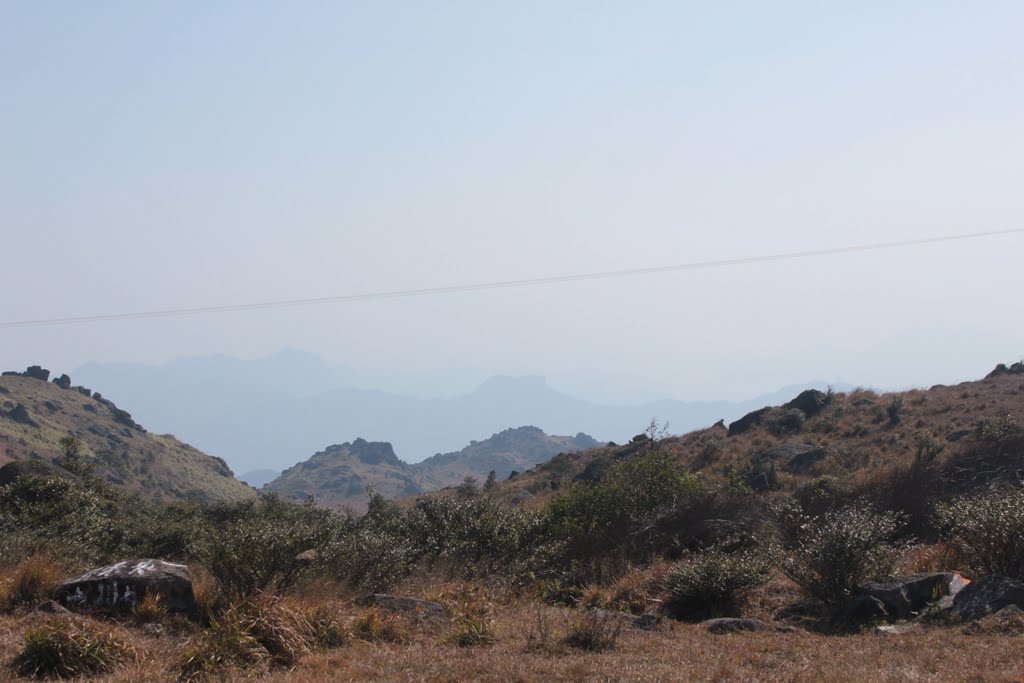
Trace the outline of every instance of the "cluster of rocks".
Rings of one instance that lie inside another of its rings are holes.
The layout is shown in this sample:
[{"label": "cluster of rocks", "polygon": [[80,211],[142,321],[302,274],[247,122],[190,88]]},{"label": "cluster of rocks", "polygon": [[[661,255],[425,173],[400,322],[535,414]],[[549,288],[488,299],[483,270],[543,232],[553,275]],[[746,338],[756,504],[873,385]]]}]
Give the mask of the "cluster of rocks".
[{"label": "cluster of rocks", "polygon": [[1024,374],[1024,361],[1019,361],[1009,366],[1001,363],[996,366],[993,371],[986,376],[986,379],[1008,374]]},{"label": "cluster of rocks", "polygon": [[[800,393],[797,397],[780,407],[785,410],[798,410],[808,419],[818,415],[828,404],[830,399],[829,394],[815,389],[809,389]],[[728,425],[728,435],[733,436],[744,433],[760,424],[768,413],[774,409],[770,405],[751,412]]]},{"label": "cluster of rocks", "polygon": [[[129,428],[144,432],[147,431],[134,420],[129,412],[119,408],[111,401],[103,397],[100,393],[81,386],[73,386],[70,376],[66,374],[62,374],[51,381],[61,389],[75,391],[87,397],[91,397],[99,403],[108,407],[113,415],[115,421]],[[24,372],[10,371],[1,372],[0,376],[11,376],[31,378],[45,382],[49,380],[50,371],[38,365],[34,365],[27,368]],[[22,409],[16,417],[12,412],[5,415],[21,423],[35,426],[24,407],[19,405],[14,410]]]}]

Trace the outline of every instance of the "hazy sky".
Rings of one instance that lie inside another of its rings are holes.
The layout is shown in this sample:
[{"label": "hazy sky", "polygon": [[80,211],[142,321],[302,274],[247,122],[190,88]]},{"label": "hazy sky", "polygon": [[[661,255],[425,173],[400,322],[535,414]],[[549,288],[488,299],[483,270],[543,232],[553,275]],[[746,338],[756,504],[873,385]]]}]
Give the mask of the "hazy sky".
[{"label": "hazy sky", "polygon": [[[1024,203],[1024,2],[692,2],[246,2],[0,2],[0,321],[291,299],[650,266],[1023,227]],[[646,277],[296,309],[0,331],[0,366],[14,368],[38,362],[60,371],[90,360],[161,362],[178,356],[215,353],[254,358],[288,346],[313,351],[390,388],[444,392],[494,373],[546,375],[555,387],[594,398],[740,398],[812,378],[889,386],[957,381],[1024,356],[1022,236]]]}]

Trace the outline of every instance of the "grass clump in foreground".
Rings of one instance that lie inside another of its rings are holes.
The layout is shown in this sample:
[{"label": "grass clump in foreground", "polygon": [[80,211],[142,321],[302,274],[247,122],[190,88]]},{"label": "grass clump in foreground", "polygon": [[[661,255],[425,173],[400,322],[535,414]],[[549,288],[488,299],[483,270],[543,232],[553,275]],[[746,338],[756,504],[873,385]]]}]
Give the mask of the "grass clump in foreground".
[{"label": "grass clump in foreground", "polygon": [[261,596],[228,608],[218,617],[213,618],[209,627],[182,654],[180,667],[182,680],[191,681],[224,674],[232,670],[255,671],[272,667],[292,667],[314,648],[328,649],[346,643],[349,637],[333,612],[327,608],[319,608],[305,612],[295,609],[283,600],[273,596]]},{"label": "grass clump in foreground", "polygon": [[19,676],[35,678],[56,678],[65,679],[110,673],[123,664],[135,658],[135,650],[129,645],[121,641],[109,631],[84,622],[59,617],[31,630],[24,635],[22,648],[12,661],[12,669]]},{"label": "grass clump in foreground", "polygon": [[623,620],[616,615],[594,610],[587,610],[580,615],[570,620],[561,643],[566,646],[591,652],[604,652],[614,649],[622,628]]},{"label": "grass clump in foreground", "polygon": [[6,582],[0,595],[0,608],[11,609],[21,606],[33,606],[49,598],[63,576],[59,567],[45,555],[36,553],[29,556],[16,566]]},{"label": "grass clump in foreground", "polygon": [[408,641],[410,637],[409,628],[406,621],[397,615],[382,613],[376,606],[365,609],[353,623],[352,630],[354,637],[367,641],[383,641],[397,643],[403,643]]}]

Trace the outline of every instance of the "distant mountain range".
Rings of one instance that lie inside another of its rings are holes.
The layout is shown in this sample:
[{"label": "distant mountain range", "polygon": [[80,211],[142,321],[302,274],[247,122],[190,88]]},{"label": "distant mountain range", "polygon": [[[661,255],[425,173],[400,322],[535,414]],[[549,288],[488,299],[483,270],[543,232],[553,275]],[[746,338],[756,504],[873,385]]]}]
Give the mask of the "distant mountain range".
[{"label": "distant mountain range", "polygon": [[573,437],[548,435],[536,427],[528,426],[503,431],[482,441],[474,441],[460,451],[436,455],[416,464],[409,464],[399,459],[389,442],[369,442],[360,438],[350,443],[330,446],[284,471],[281,476],[266,485],[264,490],[299,500],[312,496],[321,504],[336,507],[344,506],[364,512],[368,499],[368,488],[391,499],[461,484],[466,477],[472,477],[482,484],[492,470],[497,478],[506,479],[512,471],[523,471],[548,460],[559,453],[569,453],[602,445],[587,434],[578,434]]},{"label": "distant mountain range", "polygon": [[653,418],[668,423],[675,434],[712,424],[720,419],[731,420],[755,408],[784,401],[808,387],[825,388],[824,382],[786,387],[777,392],[741,402],[688,402],[665,400],[630,406],[599,405],[552,390],[542,377],[492,377],[467,395],[451,398],[421,399],[349,386],[350,374],[325,364],[314,355],[289,350],[249,362],[223,356],[183,359],[156,366],[133,364],[88,364],[74,371],[76,378],[129,405],[140,420],[159,431],[172,433],[205,451],[222,457],[239,472],[261,469],[280,470],[339,440],[339,436],[360,435],[369,441],[388,441],[409,462],[419,462],[431,455],[456,451],[478,435],[497,433],[513,425],[534,425],[548,433],[573,434],[584,431],[600,441],[625,441],[645,428]]}]

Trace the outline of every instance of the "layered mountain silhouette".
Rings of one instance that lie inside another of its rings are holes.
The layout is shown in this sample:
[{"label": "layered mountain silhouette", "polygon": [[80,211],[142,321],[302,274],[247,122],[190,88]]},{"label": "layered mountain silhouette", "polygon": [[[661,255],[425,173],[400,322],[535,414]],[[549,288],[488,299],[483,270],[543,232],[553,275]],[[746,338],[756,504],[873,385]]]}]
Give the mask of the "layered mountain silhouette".
[{"label": "layered mountain silhouette", "polygon": [[656,418],[677,433],[711,424],[720,419],[732,420],[755,408],[784,401],[808,387],[825,388],[825,382],[790,387],[743,402],[687,402],[668,400],[625,406],[602,405],[566,395],[550,387],[542,377],[493,377],[468,394],[452,398],[422,399],[349,386],[350,374],[327,365],[313,355],[290,351],[247,362],[222,356],[178,360],[159,366],[132,364],[89,364],[75,371],[76,377],[132,406],[133,413],[156,430],[174,433],[205,451],[223,457],[235,470],[281,469],[348,435],[359,435],[370,441],[388,441],[408,462],[417,462],[431,455],[456,451],[481,434],[495,434],[513,425],[534,425],[548,433],[573,434],[584,432],[601,441],[626,441]]}]

